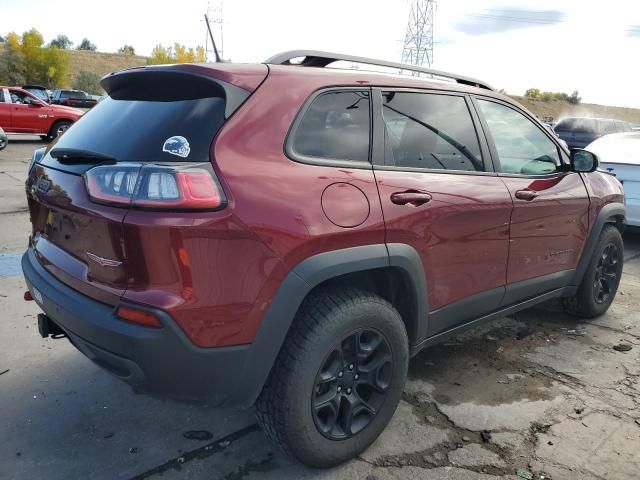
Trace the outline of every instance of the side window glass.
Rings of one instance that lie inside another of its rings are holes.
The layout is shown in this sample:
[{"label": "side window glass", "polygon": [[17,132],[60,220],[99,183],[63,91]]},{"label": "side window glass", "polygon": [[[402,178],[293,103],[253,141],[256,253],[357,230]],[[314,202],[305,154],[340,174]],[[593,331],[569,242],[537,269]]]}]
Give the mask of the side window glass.
[{"label": "side window glass", "polygon": [[502,172],[529,175],[540,175],[549,174],[560,170],[561,162],[557,146],[531,121],[516,110],[495,102],[479,99],[478,103],[487,123],[497,151]]},{"label": "side window glass", "polygon": [[386,154],[393,157],[393,164],[400,167],[471,171],[484,171],[478,138],[465,99],[460,96],[406,92],[383,92],[383,116],[386,128]]},{"label": "side window glass", "polygon": [[616,133],[617,131],[614,120],[609,120],[604,122],[604,132],[605,134]]},{"label": "side window glass", "polygon": [[322,94],[314,99],[295,131],[292,143],[292,150],[295,155],[322,159],[369,162],[370,112],[370,100],[369,92],[363,91],[342,91]]}]

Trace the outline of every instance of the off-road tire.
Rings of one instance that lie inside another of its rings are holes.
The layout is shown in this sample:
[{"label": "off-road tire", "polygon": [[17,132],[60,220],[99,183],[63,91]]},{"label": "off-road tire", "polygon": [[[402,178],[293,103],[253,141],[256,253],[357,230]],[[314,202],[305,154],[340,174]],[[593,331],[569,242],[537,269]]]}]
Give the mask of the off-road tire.
[{"label": "off-road tire", "polygon": [[[622,273],[624,250],[622,237],[620,232],[614,225],[606,225],[600,234],[599,238],[588,267],[575,295],[563,299],[563,305],[566,311],[572,315],[586,319],[594,318],[605,313],[613,301],[616,295]],[[606,248],[611,245],[617,250],[617,263],[615,269],[616,277],[611,286],[611,290],[602,303],[598,303],[596,299],[594,284],[596,282],[600,260],[604,253]]]},{"label": "off-road tire", "polygon": [[[401,397],[407,373],[409,355],[407,333],[401,317],[395,308],[379,296],[353,288],[322,290],[311,294],[303,303],[286,338],[268,379],[256,403],[258,421],[269,438],[288,455],[309,466],[324,468],[335,466],[360,454],[380,435],[393,415]],[[335,345],[362,329],[374,330],[382,335],[390,348],[392,363],[389,367],[390,378],[386,395],[377,413],[364,428],[349,438],[334,440],[322,434],[317,425],[312,406],[318,372]]]}]

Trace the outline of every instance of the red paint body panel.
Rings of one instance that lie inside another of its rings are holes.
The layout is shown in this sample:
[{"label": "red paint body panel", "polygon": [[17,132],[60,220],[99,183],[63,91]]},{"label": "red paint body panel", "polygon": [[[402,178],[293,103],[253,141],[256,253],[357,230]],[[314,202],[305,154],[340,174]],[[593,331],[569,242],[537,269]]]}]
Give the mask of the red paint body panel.
[{"label": "red paint body panel", "polygon": [[[576,268],[589,230],[589,198],[581,176],[576,173],[564,173],[554,177],[541,179],[509,177],[501,177],[513,196],[514,208],[511,219],[509,261],[507,276],[507,283],[513,283],[556,272]],[[533,190],[539,195],[531,200],[516,199],[515,192],[526,189]]]},{"label": "red paint body panel", "polygon": [[[435,310],[470,295],[505,285],[509,235],[509,219],[512,208],[512,202],[508,191],[499,177],[437,173],[409,172],[376,170],[375,174],[378,182],[387,230],[386,242],[405,243],[414,247],[420,255],[427,278],[430,310]],[[431,193],[432,200],[420,206],[396,205],[390,201],[390,195],[410,189]]]}]

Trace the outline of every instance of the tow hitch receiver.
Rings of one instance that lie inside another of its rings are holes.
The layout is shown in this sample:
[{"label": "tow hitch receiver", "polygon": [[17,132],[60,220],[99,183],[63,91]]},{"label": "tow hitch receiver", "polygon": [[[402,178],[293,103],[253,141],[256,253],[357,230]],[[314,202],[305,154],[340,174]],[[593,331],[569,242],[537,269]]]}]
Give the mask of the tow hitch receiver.
[{"label": "tow hitch receiver", "polygon": [[42,338],[46,338],[50,336],[55,339],[63,338],[67,336],[64,331],[54,322],[46,315],[41,313],[42,314],[38,314],[38,330]]}]

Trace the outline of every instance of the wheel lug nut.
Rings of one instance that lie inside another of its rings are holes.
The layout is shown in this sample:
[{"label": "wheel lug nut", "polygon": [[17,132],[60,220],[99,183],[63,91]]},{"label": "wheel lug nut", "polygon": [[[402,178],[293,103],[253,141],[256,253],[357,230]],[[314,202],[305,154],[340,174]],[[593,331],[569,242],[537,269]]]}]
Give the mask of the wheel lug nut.
[{"label": "wheel lug nut", "polygon": [[343,377],[343,373],[341,370],[338,374],[338,377],[341,378]]},{"label": "wheel lug nut", "polygon": [[348,388],[347,390],[347,394],[350,394],[351,392],[351,388]]},{"label": "wheel lug nut", "polygon": [[349,366],[349,370],[353,370],[354,366],[355,365],[351,364]]},{"label": "wheel lug nut", "polygon": [[338,386],[337,389],[338,392],[341,392],[342,388],[341,386]]},{"label": "wheel lug nut", "polygon": [[359,375],[357,374],[355,374],[354,379],[357,380],[359,379]]}]

